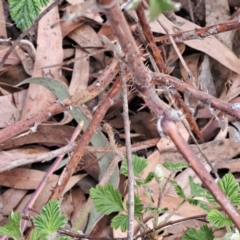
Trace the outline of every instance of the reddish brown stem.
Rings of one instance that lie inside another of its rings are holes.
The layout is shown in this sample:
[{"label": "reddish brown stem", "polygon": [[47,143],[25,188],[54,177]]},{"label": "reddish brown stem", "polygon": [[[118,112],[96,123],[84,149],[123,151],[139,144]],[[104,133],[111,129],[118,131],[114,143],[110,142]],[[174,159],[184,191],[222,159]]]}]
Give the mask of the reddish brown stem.
[{"label": "reddish brown stem", "polygon": [[[176,43],[181,43],[188,40],[199,39],[205,38],[205,37],[221,33],[222,32],[230,31],[233,30],[240,29],[240,23],[238,19],[231,21],[220,24],[218,24],[202,28],[198,28],[191,30],[174,34],[171,35]],[[157,37],[155,38],[155,42],[161,42],[165,44],[171,44],[170,40],[169,40],[168,36],[160,36],[162,37]]]},{"label": "reddish brown stem", "polygon": [[8,126],[0,131],[0,142],[8,139],[32,127],[36,123],[40,123],[47,120],[48,118],[61,112],[69,110],[70,106],[73,107],[78,107],[79,105],[88,101],[96,96],[105,89],[108,84],[112,81],[118,72],[119,68],[118,62],[116,59],[106,70],[101,77],[85,90],[78,94],[71,97],[63,101],[63,103],[61,104],[54,103],[47,108],[30,117],[25,120],[20,121]]},{"label": "reddish brown stem", "polygon": [[105,99],[102,103],[97,109],[95,114],[92,120],[87,129],[80,139],[76,148],[72,156],[61,175],[57,184],[53,190],[52,194],[51,194],[50,198],[59,199],[70,178],[78,165],[79,164],[81,169],[82,166],[80,161],[85,151],[85,150],[89,143],[92,137],[103,118],[108,109],[111,105],[112,102],[114,98],[119,92],[121,88],[120,79],[118,79],[114,84],[107,95]]},{"label": "reddish brown stem", "polygon": [[[105,11],[109,23],[113,26],[113,30],[118,39],[126,58],[127,65],[133,76],[135,86],[143,97],[148,107],[159,117],[166,117],[168,112],[167,108],[155,93],[154,84],[150,73],[146,69],[139,56],[139,52],[126,21],[116,1],[116,3],[111,0],[99,0],[100,5]],[[194,154],[189,146],[179,132],[175,124],[169,119],[165,119],[163,128],[175,144],[194,170],[198,176],[209,189],[212,194],[213,194],[236,225],[239,231],[240,229],[240,221],[239,214],[207,171]]]},{"label": "reddish brown stem", "polygon": [[188,94],[193,96],[200,101],[206,104],[206,105],[217,109],[228,114],[237,118],[240,120],[240,112],[238,108],[234,108],[234,105],[232,104],[227,103],[208,94],[192,87],[190,85],[183,82],[178,79],[171,76],[157,73],[154,73],[155,82],[162,85],[163,84],[167,86],[174,87],[179,91],[184,93],[188,93]]},{"label": "reddish brown stem", "polygon": [[207,171],[203,165],[196,156],[189,146],[185,141],[175,124],[175,123],[170,120],[170,122],[167,118],[165,121],[163,119],[162,124],[163,130],[165,131],[174,143],[175,145],[188,163],[191,168],[196,172],[198,176],[205,185],[209,190],[216,200],[221,206],[231,219],[236,225],[236,226],[239,230],[240,224],[240,215],[236,208],[234,207],[230,201],[223,193],[219,186]]},{"label": "reddish brown stem", "polygon": [[[149,44],[149,48],[160,71],[167,74],[167,69],[165,64],[160,53],[160,51],[155,42],[153,37],[152,32],[148,23],[146,17],[143,5],[143,3],[140,3],[138,8],[136,10],[139,20],[143,30],[143,32]],[[201,134],[195,119],[192,115],[190,111],[185,104],[182,99],[178,92],[174,92],[172,97],[171,93],[170,92],[169,94],[166,90],[166,95],[168,100],[173,103],[174,108],[179,108],[183,112],[186,117],[186,119],[188,122],[191,130],[198,140],[200,142],[202,142],[202,139]]]},{"label": "reddish brown stem", "polygon": [[136,8],[136,12],[138,16],[140,24],[142,27],[143,32],[145,37],[149,44],[149,49],[156,62],[157,65],[160,71],[166,74],[168,73],[167,68],[164,62],[159,49],[158,48],[154,40],[154,38],[152,34],[152,32],[147,21],[144,9],[143,4],[141,1],[137,9]]}]

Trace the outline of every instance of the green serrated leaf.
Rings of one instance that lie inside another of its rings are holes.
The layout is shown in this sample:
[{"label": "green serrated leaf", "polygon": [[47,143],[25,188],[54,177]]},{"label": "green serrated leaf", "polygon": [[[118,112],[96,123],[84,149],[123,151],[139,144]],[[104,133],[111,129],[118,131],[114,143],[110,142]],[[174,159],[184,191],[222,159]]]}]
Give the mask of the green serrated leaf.
[{"label": "green serrated leaf", "polygon": [[213,240],[214,238],[214,234],[211,228],[210,228],[206,225],[202,225],[204,226],[201,226],[199,231],[195,229],[190,229],[183,235],[182,240]]},{"label": "green serrated leaf", "polygon": [[[21,84],[28,83],[32,83],[39,84],[45,87],[54,93],[56,97],[60,100],[64,100],[66,98],[70,96],[67,86],[63,83],[54,79],[50,78],[31,78],[21,82]],[[105,175],[109,165],[113,158],[113,154],[109,153],[110,154],[96,153],[97,157],[102,159],[98,163],[100,170],[99,180],[101,180]],[[85,132],[89,125],[89,120],[87,116],[81,108],[80,105],[79,107],[68,111],[76,121],[79,122],[82,120],[84,121],[83,130]],[[91,139],[91,144],[96,147],[105,147],[109,145],[108,141],[104,134],[98,128]],[[88,220],[88,224],[85,230],[85,233],[89,233],[91,231],[92,227],[102,216],[101,212],[97,212],[95,206],[91,210]],[[114,171],[108,182],[113,184],[117,188],[119,180],[118,166]],[[78,230],[80,226],[79,221],[81,220],[77,220],[73,227],[73,230]],[[90,95],[86,96],[85,100],[89,100],[93,97]]]},{"label": "green serrated leaf", "polygon": [[107,184],[104,186],[98,186],[95,188],[91,188],[90,190],[90,194],[97,210],[97,211],[102,213],[103,214],[108,215],[114,212],[124,211],[122,210],[124,210],[122,202],[122,197],[118,190],[114,188],[112,184]]},{"label": "green serrated leaf", "polygon": [[193,179],[190,175],[189,177],[189,182],[191,191],[191,195],[194,197],[206,197],[207,193],[207,190],[203,189],[201,185],[197,183],[194,183]]},{"label": "green serrated leaf", "polygon": [[135,194],[134,199],[134,216],[138,217],[141,216],[142,216],[143,206],[141,203],[141,201],[138,195],[137,197]]},{"label": "green serrated leaf", "polygon": [[221,206],[217,203],[219,202],[216,202],[215,198],[208,192],[207,191],[206,198],[208,201],[210,203],[216,206]]},{"label": "green serrated leaf", "polygon": [[[143,208],[143,204],[142,206],[141,201],[139,197],[140,196],[134,195],[134,216],[138,217],[142,215]],[[128,210],[129,205],[128,204],[128,200],[126,203],[126,207]]]},{"label": "green serrated leaf", "polygon": [[163,209],[155,207],[147,207],[143,210],[145,210],[145,212],[150,212],[155,213],[162,214],[168,211],[170,209],[166,208],[163,208]]},{"label": "green serrated leaf", "polygon": [[14,20],[18,28],[20,28],[22,30],[27,29],[34,22],[35,18],[39,15],[40,11],[40,7],[45,6],[48,4],[49,0],[9,0],[9,7],[12,19]]},{"label": "green serrated leaf", "polygon": [[20,229],[20,225],[21,217],[20,213],[17,213],[11,212],[8,217],[8,223],[2,227],[0,227],[0,235],[2,236],[6,236],[14,238],[22,238],[22,235]]},{"label": "green serrated leaf", "polygon": [[211,209],[204,201],[197,199],[187,199],[187,200],[189,203],[190,204],[194,206],[198,206],[202,208],[204,210],[208,212],[212,211],[211,210]]},{"label": "green serrated leaf", "polygon": [[219,181],[219,185],[220,187],[223,191],[228,197],[231,202],[235,205],[239,205],[240,203],[240,196],[239,192],[240,188],[238,183],[235,179],[233,175],[230,173],[226,174],[225,174],[223,178]]},{"label": "green serrated leaf", "polygon": [[140,180],[136,179],[136,182],[137,186],[141,186],[145,184],[143,180]]},{"label": "green serrated leaf", "polygon": [[40,214],[33,219],[34,225],[36,228],[37,229],[43,233],[50,234],[54,234],[58,229],[62,227],[66,224],[67,220],[66,216],[61,213],[60,205],[59,204],[57,200],[53,199],[52,199],[44,206]]},{"label": "green serrated leaf", "polygon": [[171,180],[168,181],[174,186],[175,191],[179,197],[185,199],[186,198],[183,190],[180,185],[177,185],[179,184],[175,181]]},{"label": "green serrated leaf", "polygon": [[149,17],[150,21],[154,20],[162,13],[166,11],[171,11],[180,7],[180,5],[178,4],[173,3],[171,0],[150,0],[150,8]]},{"label": "green serrated leaf", "polygon": [[166,169],[172,172],[178,172],[183,170],[181,169],[187,168],[188,166],[188,164],[184,162],[179,162],[175,164],[174,163],[166,162],[162,165],[166,168]]},{"label": "green serrated leaf", "polygon": [[[219,180],[218,184],[223,191],[227,196],[232,203],[232,204],[236,206],[240,205],[240,196],[239,192],[240,188],[238,183],[235,179],[233,175],[231,173],[227,173],[221,180]],[[213,196],[208,192],[206,195],[207,200],[212,204],[219,206],[219,205],[215,200]]]},{"label": "green serrated leaf", "polygon": [[228,227],[233,226],[233,222],[231,220],[228,216],[224,216],[222,213],[215,209],[213,210],[212,210],[208,213],[207,218],[208,221],[215,226],[219,228],[226,227]]},{"label": "green serrated leaf", "polygon": [[122,232],[125,232],[127,230],[128,226],[128,216],[126,215],[120,214],[116,216],[112,219],[111,223],[111,227],[115,229],[116,229],[120,227]]},{"label": "green serrated leaf", "polygon": [[[136,177],[140,175],[142,171],[146,168],[148,163],[146,159],[141,157],[135,156],[137,155],[132,155],[132,161],[134,176]],[[128,176],[128,170],[127,161],[125,158],[122,163],[120,171],[123,175]]]},{"label": "green serrated leaf", "polygon": [[42,233],[42,232],[37,229],[35,229],[31,232],[30,239],[31,240],[47,240],[47,234]]},{"label": "green serrated leaf", "polygon": [[154,177],[154,173],[153,172],[149,172],[147,176],[144,181],[144,184],[146,184],[150,182],[150,180],[151,182]]}]

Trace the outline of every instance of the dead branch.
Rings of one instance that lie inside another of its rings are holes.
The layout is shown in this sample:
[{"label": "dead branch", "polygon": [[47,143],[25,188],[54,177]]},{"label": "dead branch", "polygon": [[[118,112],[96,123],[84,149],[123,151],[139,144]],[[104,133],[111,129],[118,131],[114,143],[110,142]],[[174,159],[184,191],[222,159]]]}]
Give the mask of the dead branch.
[{"label": "dead branch", "polygon": [[238,119],[240,119],[240,109],[236,107],[237,106],[233,104],[227,103],[208,94],[192,87],[188,84],[183,82],[176,78],[169,75],[166,75],[157,73],[153,73],[156,84],[157,83],[162,85],[163,84],[167,86],[171,86],[174,87],[179,91],[184,93],[188,93],[188,94],[193,96],[200,101],[204,103],[208,106],[212,107],[221,111],[237,118]]},{"label": "dead branch", "polygon": [[58,199],[60,198],[62,193],[70,178],[78,165],[79,163],[80,168],[84,167],[80,161],[85,151],[85,150],[89,143],[91,138],[92,137],[103,118],[108,109],[111,105],[112,102],[114,98],[119,92],[121,88],[120,80],[118,77],[118,79],[114,84],[110,90],[106,97],[102,103],[97,109],[95,114],[92,120],[87,129],[79,141],[77,146],[74,151],[72,156],[68,163],[64,169],[60,177],[56,187],[54,188],[52,193],[50,197],[50,199]]},{"label": "dead branch", "polygon": [[[221,190],[214,180],[197,158],[189,146],[179,132],[174,122],[174,118],[171,115],[172,110],[168,112],[166,106],[158,97],[155,91],[153,81],[151,74],[147,71],[142,62],[140,56],[138,49],[125,19],[116,1],[114,5],[114,1],[108,0],[102,0],[98,2],[105,11],[105,13],[109,22],[113,26],[113,31],[118,39],[124,53],[129,69],[133,76],[135,87],[143,97],[147,105],[160,119],[160,125],[162,128],[163,132],[167,133],[189,164],[194,170],[198,176],[207,187],[228,215],[236,225],[236,226],[240,231],[240,215],[235,207],[231,203]],[[127,236],[131,238],[133,236]]]},{"label": "dead branch", "polygon": [[96,96],[104,90],[110,83],[115,77],[119,70],[118,62],[116,59],[104,72],[98,80],[91,85],[79,95],[75,95],[64,100],[62,104],[54,103],[47,108],[43,110],[38,113],[33,115],[25,120],[20,121],[8,126],[0,131],[0,143],[32,127],[36,123],[40,124],[41,122],[45,121],[52,116],[62,112],[78,106],[90,100]]},{"label": "dead branch", "polygon": [[[206,37],[224,32],[233,30],[240,29],[240,24],[239,19],[237,19],[232,21],[231,21],[220,24],[218,24],[202,28],[198,28],[191,30],[174,34],[171,35],[176,43],[181,43],[185,41],[190,40],[196,39],[200,40]],[[155,42],[161,42],[165,44],[171,44],[171,42],[168,37],[167,35],[165,36],[157,37],[155,38]]]}]

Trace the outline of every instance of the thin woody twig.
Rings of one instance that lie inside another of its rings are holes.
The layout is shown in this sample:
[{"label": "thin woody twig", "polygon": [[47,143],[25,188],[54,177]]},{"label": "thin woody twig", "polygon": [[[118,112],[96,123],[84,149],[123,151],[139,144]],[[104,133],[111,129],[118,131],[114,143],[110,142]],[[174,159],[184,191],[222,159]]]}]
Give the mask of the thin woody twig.
[{"label": "thin woody twig", "polygon": [[[171,34],[176,44],[177,43],[181,43],[188,40],[198,39],[199,40],[204,39],[205,37],[217,34],[228,31],[240,29],[240,23],[239,19],[238,19],[220,24],[218,24],[202,28],[198,28],[191,30],[174,34]],[[165,36],[157,37],[155,38],[155,42],[161,42],[165,44],[171,44],[171,42],[168,37],[167,35]]]},{"label": "thin woody twig", "polygon": [[[167,86],[162,86],[164,90],[165,95],[168,100],[170,104],[172,104],[175,109],[180,109],[183,113],[185,115],[186,119],[188,122],[191,130],[200,142],[202,141],[201,133],[199,129],[195,119],[192,115],[190,111],[185,104],[181,97],[177,91],[172,92],[168,90]],[[149,43],[149,47],[152,51],[155,54],[153,55],[158,67],[158,71],[167,72],[166,67],[163,62],[160,52],[155,42],[154,43],[154,38],[146,18],[142,2],[139,7],[137,9],[137,13],[143,29],[145,36]],[[179,57],[183,63],[184,64],[185,63],[175,43],[173,42],[175,49],[177,52]],[[190,78],[194,82],[193,76],[190,71],[186,66],[187,71],[189,74]],[[144,0],[144,4],[148,7],[148,5]],[[163,25],[163,27],[168,34],[167,29],[166,30]],[[161,69],[161,68],[165,66],[165,68]]]},{"label": "thin woody twig", "polygon": [[97,80],[85,90],[80,93],[82,94],[77,94],[70,97],[64,100],[62,104],[56,103],[51,104],[48,108],[44,109],[33,115],[25,120],[20,121],[6,127],[0,131],[0,142],[8,139],[32,127],[36,122],[39,123],[45,121],[52,116],[75,107],[78,107],[79,105],[88,101],[96,96],[106,88],[115,77],[119,70],[119,65],[117,60],[114,60],[111,64]]},{"label": "thin woody twig", "polygon": [[[127,62],[130,71],[134,78],[134,85],[144,99],[144,100],[153,113],[159,118],[160,122],[158,126],[160,125],[163,132],[169,136],[189,164],[193,169],[197,175],[209,189],[211,193],[222,207],[227,214],[235,224],[237,229],[240,230],[240,214],[221,190],[214,180],[197,158],[176,127],[175,121],[179,120],[178,114],[175,114],[174,110],[168,110],[168,107],[160,100],[155,91],[152,75],[146,69],[141,60],[138,48],[131,34],[129,27],[117,3],[113,4],[114,2],[110,0],[99,0],[98,4],[103,8],[109,22],[113,26],[113,31],[117,38],[120,44]],[[112,4],[111,8],[104,8],[104,6],[108,6]]]},{"label": "thin woody twig", "polygon": [[[38,186],[34,193],[32,195],[28,202],[24,208],[22,213],[26,216],[27,214],[28,216],[28,209],[32,207],[37,198],[46,184],[47,182],[47,180],[53,173],[63,158],[64,157],[64,153],[57,158],[56,159],[44,176]],[[83,121],[81,121],[76,128],[71,137],[69,141],[71,143],[73,143],[76,139],[80,133],[82,129],[83,125]],[[21,224],[21,230],[23,233],[26,225],[26,221],[22,221]]]},{"label": "thin woody twig", "polygon": [[[185,62],[173,38],[169,33],[167,29],[164,25],[164,24],[159,21],[157,22],[160,24],[167,34],[167,35],[173,46],[182,64],[183,65],[188,77],[190,80],[192,86],[194,87],[196,86],[195,79],[193,75],[188,67]],[[187,123],[185,119],[183,119],[182,122],[189,133],[191,137],[196,145],[199,151],[208,164],[210,166],[213,173],[218,180],[220,179],[216,169],[215,168],[204,153],[203,152],[197,141],[189,128]],[[192,123],[194,122],[197,126],[196,121],[193,120],[193,117],[190,117],[190,122]],[[196,132],[200,132],[198,128],[197,129],[198,131]],[[188,114],[187,117],[189,118]],[[193,124],[189,125],[192,126],[192,125]],[[188,113],[189,115],[189,110]],[[194,130],[196,129],[195,127]]]},{"label": "thin woody twig", "polygon": [[41,19],[43,17],[52,9],[56,6],[62,2],[62,0],[56,0],[55,2],[50,5],[40,13],[38,17],[35,19],[33,24],[27,29],[22,32],[18,38],[14,43],[8,50],[5,54],[0,63],[0,70],[1,70],[5,62],[10,54],[15,48],[19,43],[29,32],[31,30],[35,27],[36,27],[38,23]]},{"label": "thin woody twig", "polygon": [[122,90],[123,108],[123,112],[124,128],[125,136],[126,154],[128,169],[128,221],[128,240],[132,240],[134,235],[134,185],[135,181],[134,177],[132,161],[131,147],[130,126],[129,116],[128,107],[128,99],[127,82],[125,70],[123,64],[120,65],[120,70],[122,82]]},{"label": "thin woody twig", "polygon": [[106,112],[111,105],[111,103],[118,92],[119,92],[120,88],[120,82],[119,78],[113,85],[106,97],[102,103],[97,109],[95,114],[87,129],[84,133],[79,141],[77,146],[74,151],[72,156],[61,175],[57,184],[52,193],[50,197],[50,199],[59,199],[70,178],[75,170],[78,164],[79,164],[80,168],[84,166],[79,162],[84,153],[86,148],[90,141],[92,136],[96,130],[103,118]]},{"label": "thin woody twig", "polygon": [[225,102],[210,95],[206,93],[196,89],[190,86],[190,85],[183,82],[178,79],[171,76],[159,73],[153,73],[154,79],[157,84],[163,84],[167,86],[171,86],[175,87],[178,91],[185,93],[187,93],[193,96],[200,101],[204,103],[208,106],[215,108],[225,113],[235,117],[240,120],[240,105],[238,108],[238,105]]},{"label": "thin woody twig", "polygon": [[[132,144],[131,147],[131,151],[133,152],[148,148],[155,146],[158,142],[159,142],[160,138],[156,138],[148,140],[141,142]],[[94,147],[88,146],[86,150],[86,152],[97,153],[112,153],[112,151],[113,151],[111,147]],[[126,152],[126,148],[124,147],[119,147],[118,146],[117,151],[124,153]]]},{"label": "thin woody twig", "polygon": [[141,1],[137,9],[136,10],[137,16],[138,14],[139,21],[142,27],[144,35],[147,40],[149,44],[149,49],[156,62],[157,65],[160,71],[166,74],[168,73],[167,68],[164,62],[160,52],[158,48],[155,43],[154,38],[152,34],[152,32],[146,19],[146,17],[142,2]]},{"label": "thin woody twig", "polygon": [[184,68],[190,81],[192,86],[196,86],[196,81],[193,75],[187,65],[182,56],[182,55],[179,50],[173,38],[169,33],[167,29],[163,23],[158,20],[158,22],[162,27],[166,33],[176,52]]}]

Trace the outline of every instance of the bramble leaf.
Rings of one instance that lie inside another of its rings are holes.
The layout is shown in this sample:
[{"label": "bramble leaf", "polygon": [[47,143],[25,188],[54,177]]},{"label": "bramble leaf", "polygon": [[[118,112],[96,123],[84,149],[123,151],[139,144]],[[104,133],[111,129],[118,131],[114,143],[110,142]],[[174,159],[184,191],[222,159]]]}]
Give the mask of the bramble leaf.
[{"label": "bramble leaf", "polygon": [[212,211],[211,210],[211,209],[204,201],[197,199],[187,199],[187,200],[190,204],[194,206],[198,206],[200,207],[204,210],[208,212]]},{"label": "bramble leaf", "polygon": [[[138,217],[142,215],[143,208],[143,204],[142,206],[141,201],[139,197],[140,196],[134,195],[134,216]],[[128,209],[128,202],[127,200],[126,206]]]},{"label": "bramble leaf", "polygon": [[39,15],[40,11],[40,7],[46,6],[48,4],[49,0],[9,0],[9,7],[12,19],[15,21],[17,27],[21,29],[22,30],[27,29],[34,22],[35,18]]},{"label": "bramble leaf", "polygon": [[189,182],[191,191],[191,195],[194,197],[206,197],[207,191],[208,190],[203,189],[201,185],[197,183],[194,183],[193,179],[190,175],[189,177]]},{"label": "bramble leaf", "polygon": [[144,184],[146,184],[150,182],[150,180],[151,182],[154,177],[154,173],[153,172],[149,172],[147,176],[144,181]]},{"label": "bramble leaf", "polygon": [[208,221],[215,226],[219,228],[221,228],[225,226],[226,227],[233,226],[233,223],[229,217],[225,216],[220,212],[218,210],[214,209],[215,210],[212,210],[208,213],[207,218]]},{"label": "bramble leaf", "polygon": [[122,197],[117,189],[114,189],[113,185],[111,184],[107,184],[103,186],[98,186],[95,188],[91,188],[90,190],[90,194],[92,198],[96,208],[98,212],[100,212],[103,214],[108,215],[114,212],[117,212],[125,210],[124,209],[122,201]]},{"label": "bramble leaf", "polygon": [[231,202],[235,205],[239,205],[240,203],[240,196],[239,192],[240,188],[238,183],[235,179],[233,175],[230,173],[226,173],[223,178],[219,181],[219,185],[220,187],[223,191],[228,197]]},{"label": "bramble leaf", "polygon": [[61,212],[60,206],[57,200],[53,199],[52,199],[44,206],[39,216],[34,217],[33,221],[36,228],[37,229],[43,233],[50,234],[51,234],[55,233],[58,229],[62,227],[66,224],[67,220],[66,216],[63,214]]},{"label": "bramble leaf", "polygon": [[185,199],[186,198],[183,190],[181,186],[179,185],[178,184],[176,181],[170,180],[168,181],[173,185],[176,192],[179,197]]},{"label": "bramble leaf", "polygon": [[172,172],[178,172],[183,170],[181,169],[187,168],[188,166],[188,164],[184,162],[179,162],[175,164],[174,163],[166,162],[162,165],[166,168],[166,169]]},{"label": "bramble leaf", "polygon": [[[141,157],[135,156],[137,155],[132,155],[132,161],[134,176],[136,177],[140,175],[143,170],[147,167],[148,163],[146,159]],[[127,161],[125,158],[122,163],[120,171],[123,175],[128,176],[128,170]]]},{"label": "bramble leaf", "polygon": [[202,226],[201,226],[199,231],[195,229],[190,229],[183,235],[182,240],[212,240],[214,239],[214,235],[212,229],[207,226],[208,225],[204,225]]},{"label": "bramble leaf", "polygon": [[[240,196],[239,192],[240,188],[238,183],[235,179],[233,175],[230,173],[229,173],[225,175],[224,176],[221,180],[219,180],[218,184],[223,191],[227,196],[229,199],[233,204],[233,205],[238,206],[240,203]],[[219,206],[219,205],[211,194],[208,192],[206,195],[207,200],[212,204]]]},{"label": "bramble leaf", "polygon": [[11,212],[8,217],[8,223],[0,228],[0,235],[2,236],[6,236],[14,238],[22,238],[22,235],[20,229],[20,225],[21,217],[20,213],[17,213]]},{"label": "bramble leaf", "polygon": [[122,232],[125,232],[127,230],[128,226],[128,216],[126,215],[120,214],[116,216],[112,219],[111,223],[111,227],[115,229],[116,229],[120,227]]},{"label": "bramble leaf", "polygon": [[47,234],[45,233],[43,233],[37,229],[35,229],[31,232],[30,239],[31,240],[41,240],[39,239],[43,240],[47,240]]},{"label": "bramble leaf", "polygon": [[146,207],[145,210],[145,212],[150,212],[155,213],[162,214],[168,211],[169,209],[167,208],[163,208],[163,209],[155,207]]}]

